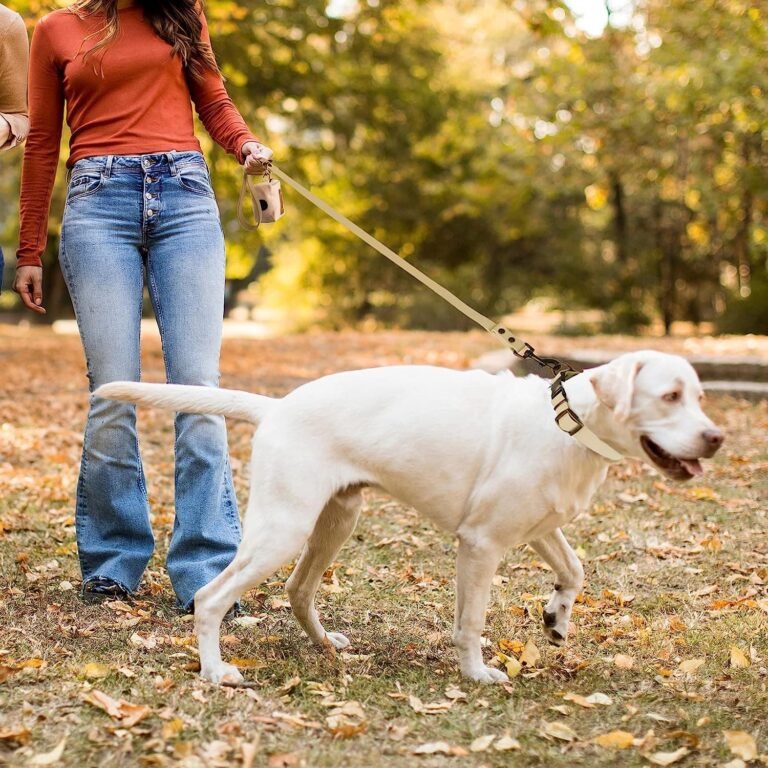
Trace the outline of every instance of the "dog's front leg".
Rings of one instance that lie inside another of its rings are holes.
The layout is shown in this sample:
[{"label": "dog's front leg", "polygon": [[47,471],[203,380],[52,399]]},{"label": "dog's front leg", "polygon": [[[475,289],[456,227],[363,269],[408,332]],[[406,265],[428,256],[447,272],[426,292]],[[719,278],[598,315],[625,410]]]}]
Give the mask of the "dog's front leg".
[{"label": "dog's front leg", "polygon": [[552,643],[559,646],[566,640],[570,618],[575,600],[582,588],[584,579],[584,571],[581,563],[559,528],[551,533],[529,544],[554,570],[557,580],[553,594],[543,613],[545,632]]},{"label": "dog's front leg", "polygon": [[470,539],[459,536],[457,566],[456,615],[453,641],[457,648],[462,675],[483,683],[504,682],[508,681],[508,676],[502,671],[484,665],[481,648],[481,637],[485,622],[485,614],[488,602],[492,580],[502,554],[494,544],[474,536]]}]

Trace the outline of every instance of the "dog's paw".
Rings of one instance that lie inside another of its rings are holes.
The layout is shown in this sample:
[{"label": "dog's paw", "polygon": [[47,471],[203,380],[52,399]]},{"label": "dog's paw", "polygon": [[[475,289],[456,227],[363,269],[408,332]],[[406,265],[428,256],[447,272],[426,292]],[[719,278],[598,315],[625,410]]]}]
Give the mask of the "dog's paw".
[{"label": "dog's paw", "polygon": [[326,632],[326,639],[338,650],[346,649],[350,644],[349,639],[343,634],[336,632]]},{"label": "dog's paw", "polygon": [[200,674],[202,678],[212,683],[219,685],[236,685],[243,682],[244,678],[238,669],[234,665],[222,662],[220,665],[212,668],[202,668]]},{"label": "dog's paw", "polygon": [[509,682],[509,678],[507,674],[501,670],[486,666],[479,667],[481,668],[469,670],[464,672],[464,676],[481,683],[488,684]]},{"label": "dog's paw", "polygon": [[559,647],[565,644],[568,632],[568,619],[561,616],[559,620],[556,612],[545,609],[543,615],[544,631],[550,643]]},{"label": "dog's paw", "polygon": [[547,627],[545,630],[545,634],[550,643],[555,646],[560,647],[564,645],[566,641],[566,637],[557,627]]}]

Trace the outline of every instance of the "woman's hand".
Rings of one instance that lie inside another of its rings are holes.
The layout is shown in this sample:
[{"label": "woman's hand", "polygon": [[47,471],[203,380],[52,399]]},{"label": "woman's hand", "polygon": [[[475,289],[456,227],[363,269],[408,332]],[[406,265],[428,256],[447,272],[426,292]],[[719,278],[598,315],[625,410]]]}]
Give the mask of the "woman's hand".
[{"label": "woman's hand", "polygon": [[271,163],[273,152],[270,148],[258,142],[250,141],[244,144],[241,150],[242,154],[245,172],[252,175],[260,175],[265,173]]},{"label": "woman's hand", "polygon": [[43,295],[42,289],[43,273],[42,267],[30,266],[22,266],[17,267],[13,290],[18,293],[26,307],[32,311],[41,314],[45,314],[46,312],[42,305]]}]

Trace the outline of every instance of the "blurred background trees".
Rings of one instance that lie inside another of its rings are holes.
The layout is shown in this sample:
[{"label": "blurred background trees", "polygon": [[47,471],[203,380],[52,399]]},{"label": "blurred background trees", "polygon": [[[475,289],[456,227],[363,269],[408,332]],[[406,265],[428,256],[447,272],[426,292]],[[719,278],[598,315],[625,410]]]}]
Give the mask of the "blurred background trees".
[{"label": "blurred background trees", "polygon": [[[768,5],[744,0],[645,0],[596,3],[608,16],[603,30],[586,31],[568,3],[546,0],[209,0],[206,5],[216,52],[233,98],[254,130],[276,150],[277,163],[390,246],[483,311],[498,317],[539,296],[552,306],[602,309],[602,329],[632,331],[656,321],[669,331],[674,321],[707,322],[729,332],[768,332]],[[333,327],[366,322],[428,328],[462,327],[463,318],[287,190],[287,218],[254,234],[240,232],[234,219],[240,173],[234,162],[206,140],[229,249],[230,306],[257,307],[296,329],[318,323]],[[0,158],[0,240],[10,255],[17,235],[18,153]],[[61,168],[52,210],[46,277],[51,317],[68,312],[68,301],[54,263],[65,176]],[[4,0],[33,23],[56,4],[35,0]],[[0,308],[10,308],[14,298],[3,293]]]}]

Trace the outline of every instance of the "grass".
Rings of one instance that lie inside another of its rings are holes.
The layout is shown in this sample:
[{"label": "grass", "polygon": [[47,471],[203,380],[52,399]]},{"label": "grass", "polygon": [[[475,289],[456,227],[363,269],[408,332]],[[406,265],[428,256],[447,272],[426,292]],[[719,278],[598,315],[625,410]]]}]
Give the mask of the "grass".
[{"label": "grass", "polygon": [[[369,490],[360,525],[325,580],[318,602],[326,626],[349,635],[351,651],[331,658],[312,649],[285,607],[284,570],[246,599],[254,626],[227,625],[224,657],[240,659],[253,689],[219,689],[197,680],[190,620],[177,612],[161,560],[172,515],[172,430],[168,413],[144,411],[140,420],[159,550],[132,605],[86,606],[79,600],[72,503],[84,410],[82,360],[77,339],[5,330],[0,337],[7,361],[0,407],[0,713],[0,762],[22,766],[66,740],[59,766],[222,766],[251,764],[340,768],[350,766],[648,766],[648,754],[689,748],[679,765],[720,765],[734,759],[722,735],[725,730],[746,731],[768,753],[768,581],[766,405],[715,397],[708,409],[729,434],[726,446],[697,485],[673,485],[639,464],[626,462],[613,469],[590,512],[565,529],[584,560],[588,581],[574,615],[574,630],[564,650],[546,646],[539,617],[553,577],[528,548],[511,551],[500,569],[488,615],[486,656],[533,641],[542,660],[505,686],[484,687],[459,678],[451,638],[455,543],[402,505]],[[462,365],[485,345],[478,335],[394,334],[324,335],[260,342],[227,342],[223,358],[224,385],[279,393],[328,370],[402,361]],[[149,708],[148,715],[129,728],[86,700],[97,691]],[[238,496],[245,501],[249,428],[236,424],[230,430]],[[472,741],[485,734],[517,738],[518,750],[469,752]],[[593,737],[615,730],[631,732],[638,745],[620,751],[591,743]],[[160,348],[150,339],[143,364],[148,380],[162,378]],[[570,692],[586,696],[597,691],[608,694],[611,704],[587,709],[563,697]],[[542,735],[548,721],[566,723],[578,737],[566,742]],[[414,755],[419,745],[443,741],[455,754]],[[732,646],[743,651],[750,666],[731,667]],[[703,659],[694,673],[680,671],[681,661]],[[634,659],[629,670],[615,665],[617,653]]]}]

